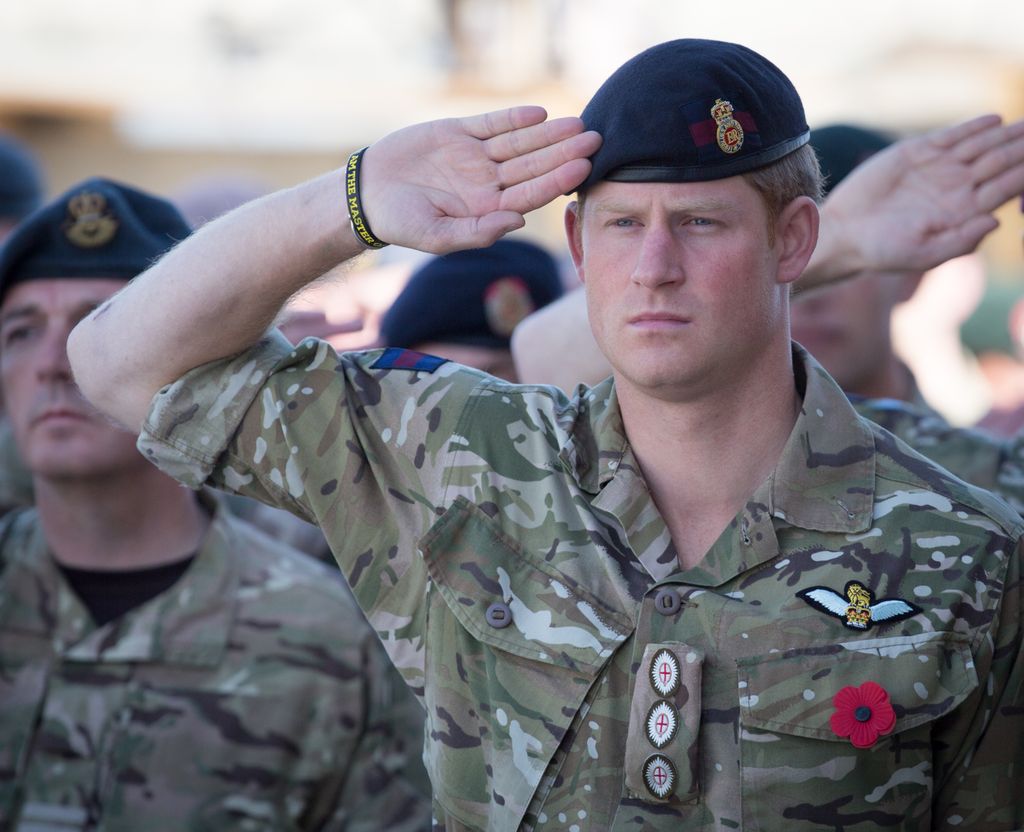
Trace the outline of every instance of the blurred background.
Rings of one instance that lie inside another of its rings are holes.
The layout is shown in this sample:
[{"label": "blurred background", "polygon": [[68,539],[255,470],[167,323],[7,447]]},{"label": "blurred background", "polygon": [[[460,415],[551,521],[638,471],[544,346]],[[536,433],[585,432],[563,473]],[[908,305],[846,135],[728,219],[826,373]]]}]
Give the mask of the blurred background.
[{"label": "blurred background", "polygon": [[[709,37],[743,42],[778,63],[801,91],[812,127],[843,120],[906,135],[993,110],[1008,119],[1024,118],[1024,4],[993,0],[899,0],[835,4],[797,0],[774,4],[744,0],[714,4],[668,0],[381,0],[181,0],[168,4],[118,0],[8,0],[0,5],[0,128],[27,143],[41,159],[50,196],[90,174],[114,177],[177,199],[196,224],[241,201],[343,164],[349,153],[396,127],[443,115],[469,114],[517,103],[541,103],[553,114],[576,114],[608,73],[642,48],[675,37]],[[958,423],[971,422],[1008,396],[1024,400],[1021,347],[1008,322],[1013,305],[1024,293],[1020,203],[1001,210],[1002,227],[961,275],[936,280],[927,301],[951,312],[966,344],[962,376],[919,369],[915,351],[928,354],[929,330],[913,312],[896,342],[929,399]],[[360,291],[357,275],[349,278],[346,298],[310,297],[338,319],[363,315],[375,304],[386,306],[414,258],[391,251],[364,266],[384,267],[385,275]],[[525,233],[561,252],[561,208],[558,204],[532,217]],[[986,352],[998,359],[987,370]],[[999,393],[988,376],[1001,378]]]}]

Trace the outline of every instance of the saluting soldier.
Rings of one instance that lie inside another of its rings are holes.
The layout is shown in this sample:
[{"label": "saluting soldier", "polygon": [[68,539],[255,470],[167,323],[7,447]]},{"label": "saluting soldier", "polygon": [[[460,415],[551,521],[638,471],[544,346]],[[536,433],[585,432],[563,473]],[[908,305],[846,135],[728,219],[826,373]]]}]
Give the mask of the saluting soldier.
[{"label": "saluting soldier", "polygon": [[[271,197],[208,226],[81,324],[72,337],[72,363],[88,396],[141,434],[143,453],[193,488],[209,482],[287,507],[322,526],[356,597],[427,709],[427,758],[438,829],[1010,829],[1024,821],[1018,780],[1022,751],[1021,520],[996,499],[954,480],[857,414],[829,376],[788,337],[789,286],[812,260],[817,279],[910,259],[939,261],[975,244],[994,225],[989,212],[1024,187],[1024,126],[984,117],[936,135],[832,208],[819,235],[818,173],[799,96],[778,68],[747,48],[727,43],[683,39],[653,47],[614,72],[577,119],[543,122],[542,110],[523,108],[405,128],[353,155],[347,168]],[[315,339],[294,347],[266,328],[280,304],[307,281],[366,247],[392,242],[438,252],[484,245],[522,224],[522,213],[575,188],[565,225],[598,342],[613,365],[613,379],[569,398],[551,387],[517,386],[435,357],[392,349],[340,356]],[[919,211],[881,240],[861,232],[891,224],[909,201]]]},{"label": "saluting soldier", "polygon": [[17,227],[0,256],[0,380],[15,440],[34,482],[35,507],[9,513],[0,523],[0,827],[25,832],[68,830],[423,830],[430,825],[430,799],[421,762],[422,711],[391,667],[337,574],[231,516],[209,493],[193,494],[149,464],[134,447],[134,438],[89,406],[73,383],[66,353],[66,338],[75,324],[190,231],[171,203],[109,180],[91,178],[32,214]]}]

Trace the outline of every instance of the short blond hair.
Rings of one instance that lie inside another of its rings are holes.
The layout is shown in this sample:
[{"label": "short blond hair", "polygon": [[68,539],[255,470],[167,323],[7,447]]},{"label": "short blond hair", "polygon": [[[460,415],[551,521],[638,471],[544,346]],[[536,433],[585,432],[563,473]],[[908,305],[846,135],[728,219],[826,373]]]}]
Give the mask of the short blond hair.
[{"label": "short blond hair", "polygon": [[766,209],[768,226],[769,244],[774,245],[775,237],[775,224],[785,207],[798,197],[807,196],[819,203],[822,198],[822,179],[819,162],[816,153],[808,143],[797,150],[766,166],[740,175],[759,193]]}]

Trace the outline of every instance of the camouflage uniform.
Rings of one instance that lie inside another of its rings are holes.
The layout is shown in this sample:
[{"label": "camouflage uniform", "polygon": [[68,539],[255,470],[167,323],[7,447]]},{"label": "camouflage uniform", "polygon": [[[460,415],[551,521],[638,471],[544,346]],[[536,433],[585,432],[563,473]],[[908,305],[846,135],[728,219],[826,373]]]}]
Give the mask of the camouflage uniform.
[{"label": "camouflage uniform", "polygon": [[218,509],[202,548],[186,574],[171,589],[111,623],[97,629],[49,555],[34,508],[7,515],[0,530],[0,829],[45,832],[78,829],[133,832],[159,830],[415,830],[429,827],[430,807],[423,777],[414,789],[406,774],[419,768],[423,712],[403,687],[345,592],[322,566],[274,542]]},{"label": "camouflage uniform", "polygon": [[999,495],[1018,513],[1024,513],[1024,434],[1008,439],[995,436],[979,429],[954,427],[935,411],[917,404],[888,399],[866,399],[854,398],[853,403],[860,414],[884,427],[919,452],[964,480]]},{"label": "camouflage uniform", "polygon": [[[1020,520],[997,499],[957,481],[857,414],[826,373],[799,349],[796,354],[804,407],[775,472],[752,496],[697,567],[683,571],[627,441],[611,380],[568,400],[556,388],[511,385],[470,369],[397,350],[337,356],[326,343],[310,340],[295,348],[274,333],[245,354],[198,368],[158,393],[139,442],[144,454],[193,488],[209,481],[286,507],[323,528],[343,571],[394,662],[427,705],[427,759],[438,827],[453,830],[940,829],[1005,830],[1021,823],[1022,704]],[[870,748],[857,748],[831,728],[834,695],[869,681],[882,685],[891,699],[896,724]],[[797,594],[853,592],[867,600],[830,613]],[[885,622],[887,603],[914,611]]]}]

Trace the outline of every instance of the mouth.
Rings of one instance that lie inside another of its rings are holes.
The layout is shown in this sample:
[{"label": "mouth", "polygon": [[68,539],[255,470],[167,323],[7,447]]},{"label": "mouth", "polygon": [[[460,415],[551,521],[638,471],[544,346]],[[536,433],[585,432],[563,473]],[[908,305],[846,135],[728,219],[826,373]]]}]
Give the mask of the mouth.
[{"label": "mouth", "polygon": [[80,411],[67,408],[54,408],[45,410],[33,418],[33,424],[39,425],[49,423],[64,421],[77,421],[81,422],[88,421],[88,416],[84,413]]},{"label": "mouth", "polygon": [[676,328],[690,324],[691,320],[684,316],[673,313],[661,312],[647,312],[635,315],[628,319],[628,323],[635,328],[656,330]]}]

